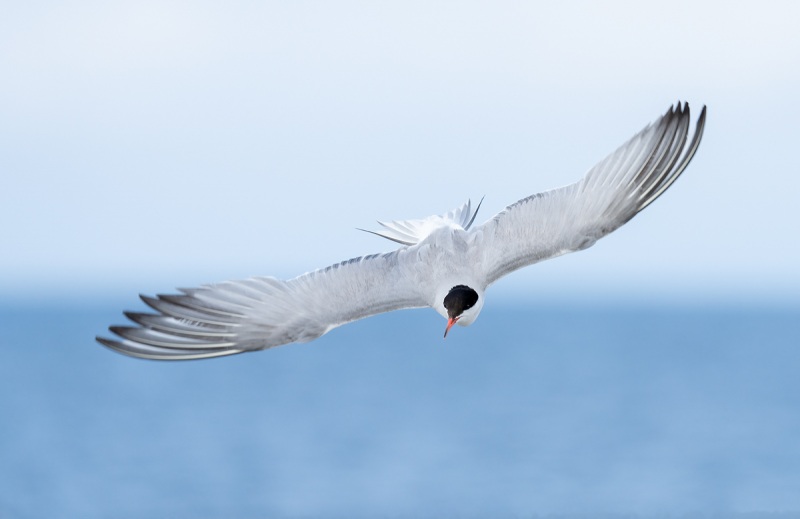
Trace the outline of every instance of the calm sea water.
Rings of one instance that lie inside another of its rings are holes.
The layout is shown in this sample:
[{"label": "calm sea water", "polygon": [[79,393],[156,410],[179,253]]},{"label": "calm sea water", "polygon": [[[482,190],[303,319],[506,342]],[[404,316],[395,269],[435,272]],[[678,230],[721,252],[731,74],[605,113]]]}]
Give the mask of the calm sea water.
[{"label": "calm sea water", "polygon": [[800,510],[800,315],[796,310],[680,309],[673,307],[486,307],[477,323],[442,340],[444,321],[431,310],[396,312],[338,328],[317,342],[210,361],[163,363],[126,358],[102,348],[92,339],[110,324],[122,322],[123,302],[91,308],[77,302],[60,307],[4,304],[0,309],[0,518],[66,517],[101,518],[177,517],[531,517],[558,514],[720,514],[755,511],[789,512]]}]

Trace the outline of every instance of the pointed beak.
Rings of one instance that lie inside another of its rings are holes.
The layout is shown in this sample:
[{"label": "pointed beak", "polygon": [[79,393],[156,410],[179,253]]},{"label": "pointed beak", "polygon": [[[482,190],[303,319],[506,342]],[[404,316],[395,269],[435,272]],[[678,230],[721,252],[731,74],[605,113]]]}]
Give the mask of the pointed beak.
[{"label": "pointed beak", "polygon": [[444,335],[445,339],[449,331],[452,327],[458,320],[460,318],[456,317],[454,318],[449,318],[448,321]]}]

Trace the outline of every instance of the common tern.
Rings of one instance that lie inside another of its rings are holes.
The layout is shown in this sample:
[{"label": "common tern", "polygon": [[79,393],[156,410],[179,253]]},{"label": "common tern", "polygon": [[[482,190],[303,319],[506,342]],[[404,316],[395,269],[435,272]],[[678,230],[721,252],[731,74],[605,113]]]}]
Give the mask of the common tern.
[{"label": "common tern", "polygon": [[521,199],[479,226],[473,226],[480,204],[474,210],[470,201],[444,215],[415,220],[379,222],[383,228],[373,233],[402,245],[392,252],[357,257],[289,280],[263,277],[205,285],[198,288],[180,289],[181,294],[140,297],[156,313],[124,312],[136,326],[113,326],[109,328],[119,339],[96,338],[101,344],[129,356],[163,360],[183,360],[217,357],[316,339],[335,327],[376,314],[406,308],[431,307],[446,319],[445,338],[454,324],[466,326],[474,322],[483,307],[486,288],[503,276],[528,265],[589,247],[599,239],[620,227],[666,191],[690,163],[699,145],[705,125],[706,107],[702,108],[690,141],[690,107],[679,102],[591,169],[576,183]]}]

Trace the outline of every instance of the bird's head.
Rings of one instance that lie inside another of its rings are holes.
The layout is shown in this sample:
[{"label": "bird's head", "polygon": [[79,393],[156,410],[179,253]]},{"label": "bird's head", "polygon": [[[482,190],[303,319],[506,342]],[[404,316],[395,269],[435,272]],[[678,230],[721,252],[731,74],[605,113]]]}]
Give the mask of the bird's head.
[{"label": "bird's head", "polygon": [[483,299],[475,289],[465,285],[458,285],[451,287],[442,300],[442,311],[440,311],[448,320],[446,329],[444,335],[445,338],[451,327],[457,323],[462,326],[466,326],[472,323],[477,317],[483,305]]}]

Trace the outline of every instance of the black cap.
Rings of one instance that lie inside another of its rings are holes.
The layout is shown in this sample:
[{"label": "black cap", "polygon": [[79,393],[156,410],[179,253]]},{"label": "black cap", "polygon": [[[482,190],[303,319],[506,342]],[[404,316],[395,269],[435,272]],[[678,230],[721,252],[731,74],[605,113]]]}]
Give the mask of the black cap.
[{"label": "black cap", "polygon": [[455,318],[459,316],[465,311],[474,306],[477,302],[479,298],[478,293],[473,289],[464,285],[457,285],[451,289],[444,299],[443,304],[446,309],[450,318]]}]

